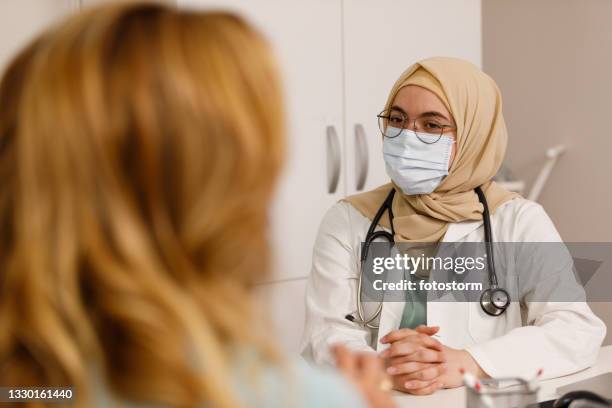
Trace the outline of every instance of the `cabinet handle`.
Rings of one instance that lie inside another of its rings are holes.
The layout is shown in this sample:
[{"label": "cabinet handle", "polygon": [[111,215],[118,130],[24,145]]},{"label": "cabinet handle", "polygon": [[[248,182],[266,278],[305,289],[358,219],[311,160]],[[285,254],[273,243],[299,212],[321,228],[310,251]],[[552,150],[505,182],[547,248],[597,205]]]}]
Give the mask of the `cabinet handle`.
[{"label": "cabinet handle", "polygon": [[364,188],[367,178],[369,163],[369,157],[365,128],[360,124],[355,124],[355,163],[356,185],[356,190],[360,191]]},{"label": "cabinet handle", "polygon": [[327,126],[326,130],[327,164],[327,173],[328,193],[332,194],[336,192],[339,182],[341,161],[340,154],[340,144],[337,132],[334,126]]}]

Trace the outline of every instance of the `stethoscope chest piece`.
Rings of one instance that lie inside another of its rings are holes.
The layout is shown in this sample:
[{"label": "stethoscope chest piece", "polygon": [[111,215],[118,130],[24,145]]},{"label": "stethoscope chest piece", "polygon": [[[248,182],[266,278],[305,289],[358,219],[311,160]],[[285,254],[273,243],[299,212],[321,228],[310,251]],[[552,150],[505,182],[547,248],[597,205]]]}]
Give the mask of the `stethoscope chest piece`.
[{"label": "stethoscope chest piece", "polygon": [[501,288],[497,287],[492,287],[494,288],[489,288],[483,291],[480,298],[480,304],[484,312],[491,316],[499,316],[505,312],[508,307],[510,303],[510,297],[507,291]]}]

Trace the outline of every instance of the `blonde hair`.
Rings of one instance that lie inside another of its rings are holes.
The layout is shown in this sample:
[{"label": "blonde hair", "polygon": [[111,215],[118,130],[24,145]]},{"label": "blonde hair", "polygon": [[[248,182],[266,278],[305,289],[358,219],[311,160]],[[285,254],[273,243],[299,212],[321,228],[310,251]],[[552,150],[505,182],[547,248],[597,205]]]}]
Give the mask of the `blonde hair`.
[{"label": "blonde hair", "polygon": [[0,384],[26,386],[74,386],[81,405],[87,405],[92,371],[99,368],[116,394],[129,400],[194,407],[205,402],[217,407],[236,406],[237,397],[230,387],[231,351],[246,348],[272,360],[276,357],[254,322],[249,286],[268,271],[267,210],[283,157],[282,103],[274,60],[262,36],[235,15],[217,12],[181,11],[153,1],[99,6],[74,16],[45,32],[17,56],[7,69],[0,85]]}]

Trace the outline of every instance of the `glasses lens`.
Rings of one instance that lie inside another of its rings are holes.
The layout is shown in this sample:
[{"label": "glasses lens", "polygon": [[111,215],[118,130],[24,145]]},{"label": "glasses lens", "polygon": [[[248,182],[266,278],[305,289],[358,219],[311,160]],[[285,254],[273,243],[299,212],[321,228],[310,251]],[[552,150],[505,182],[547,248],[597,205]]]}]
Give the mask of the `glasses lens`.
[{"label": "glasses lens", "polygon": [[431,144],[435,143],[440,140],[446,126],[445,124],[434,118],[420,118],[415,121],[417,136],[422,142],[427,144]]},{"label": "glasses lens", "polygon": [[387,110],[380,113],[379,116],[379,127],[381,132],[385,137],[392,138],[397,137],[401,132],[405,126],[406,121],[406,117],[401,111],[393,110]]}]

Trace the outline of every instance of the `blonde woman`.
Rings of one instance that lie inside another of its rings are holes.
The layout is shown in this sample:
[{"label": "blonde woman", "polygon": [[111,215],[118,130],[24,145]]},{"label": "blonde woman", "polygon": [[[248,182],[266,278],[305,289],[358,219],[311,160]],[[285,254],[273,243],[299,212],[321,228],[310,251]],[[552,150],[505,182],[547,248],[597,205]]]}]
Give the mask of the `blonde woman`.
[{"label": "blonde woman", "polygon": [[267,210],[283,158],[282,104],[274,61],[262,37],[241,20],[230,14],[185,12],[157,3],[133,3],[95,8],[72,17],[41,35],[13,61],[6,71],[0,87],[0,381],[3,386],[74,386],[78,406],[108,406],[133,403],[188,407],[348,407],[393,405],[379,387],[384,375],[376,357],[355,355],[340,347],[335,354],[344,377],[294,364],[278,355],[265,327],[260,327],[249,286],[268,271]]}]

